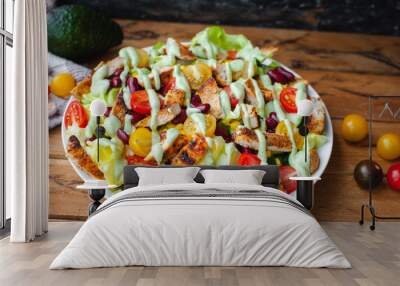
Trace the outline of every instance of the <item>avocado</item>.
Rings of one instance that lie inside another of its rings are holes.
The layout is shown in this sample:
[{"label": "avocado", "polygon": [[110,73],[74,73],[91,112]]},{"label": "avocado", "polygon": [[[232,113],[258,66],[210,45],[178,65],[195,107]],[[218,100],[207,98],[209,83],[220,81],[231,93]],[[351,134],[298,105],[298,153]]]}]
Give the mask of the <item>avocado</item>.
[{"label": "avocado", "polygon": [[50,10],[47,15],[48,41],[48,47],[49,51],[61,57],[76,61],[83,61],[100,54],[112,47],[118,45],[122,42],[123,36],[121,28],[118,24],[102,13],[82,5],[63,5]]}]

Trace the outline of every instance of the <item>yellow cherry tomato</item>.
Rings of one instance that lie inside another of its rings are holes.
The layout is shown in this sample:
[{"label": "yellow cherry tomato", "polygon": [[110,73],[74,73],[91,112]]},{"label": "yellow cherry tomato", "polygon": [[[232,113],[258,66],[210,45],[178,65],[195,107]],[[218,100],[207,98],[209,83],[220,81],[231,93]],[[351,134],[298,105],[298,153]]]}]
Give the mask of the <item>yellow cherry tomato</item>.
[{"label": "yellow cherry tomato", "polygon": [[344,139],[350,142],[358,142],[362,140],[367,136],[368,132],[368,125],[366,120],[363,116],[356,114],[350,114],[344,117],[341,128],[342,132],[342,135]]},{"label": "yellow cherry tomato", "polygon": [[[296,143],[296,148],[300,150],[303,148],[304,142],[304,137],[300,135],[300,134],[297,127],[292,123],[291,124],[293,132],[294,139]],[[276,134],[288,136],[288,131],[286,125],[284,121],[280,121],[276,128]]]},{"label": "yellow cherry tomato", "polygon": [[146,128],[139,128],[137,129],[131,133],[129,140],[129,146],[134,153],[139,156],[144,157],[150,153],[152,145],[152,135],[150,130]]},{"label": "yellow cherry tomato", "polygon": [[[213,137],[216,129],[216,120],[214,116],[210,114],[205,114],[206,129],[206,133],[205,136],[209,137]],[[193,136],[197,133],[199,133],[197,129],[197,125],[190,116],[185,120],[183,128],[185,134],[189,136]]]},{"label": "yellow cherry tomato", "polygon": [[74,77],[69,73],[60,73],[55,76],[51,81],[50,86],[51,92],[60,97],[67,97],[69,96],[72,89],[76,86],[76,82]]},{"label": "yellow cherry tomato", "polygon": [[386,160],[394,160],[400,157],[400,136],[396,134],[391,133],[387,133],[382,136],[378,139],[377,146],[377,152],[379,156]]},{"label": "yellow cherry tomato", "polygon": [[210,67],[207,64],[203,63],[199,63],[195,64],[186,66],[182,66],[182,72],[185,76],[191,88],[195,90],[199,89],[202,84],[212,76],[212,72]]},{"label": "yellow cherry tomato", "polygon": [[241,122],[237,120],[232,120],[229,124],[230,130],[231,132],[235,131],[238,126],[241,125]]},{"label": "yellow cherry tomato", "polygon": [[138,67],[143,68],[143,67],[147,67],[149,64],[149,55],[142,49],[136,49],[137,53],[139,57],[139,60]]}]

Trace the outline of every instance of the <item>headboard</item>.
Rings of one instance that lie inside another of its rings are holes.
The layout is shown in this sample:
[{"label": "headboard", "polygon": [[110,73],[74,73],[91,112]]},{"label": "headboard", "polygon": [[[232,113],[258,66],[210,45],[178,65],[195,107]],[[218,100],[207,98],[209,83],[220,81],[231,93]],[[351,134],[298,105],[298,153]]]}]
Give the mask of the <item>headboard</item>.
[{"label": "headboard", "polygon": [[[264,170],[266,173],[263,178],[262,183],[263,186],[275,188],[279,188],[279,167],[275,165],[261,165],[259,166],[245,166],[247,167],[239,166],[199,166],[202,170],[207,169],[233,170],[255,169],[260,170]],[[145,166],[129,165],[124,167],[124,189],[135,187],[138,185],[139,178],[135,170],[138,167],[151,167],[149,166]],[[203,183],[204,179],[200,173],[194,179],[198,183]],[[155,168],[182,168],[177,166],[171,166],[158,166]]]}]

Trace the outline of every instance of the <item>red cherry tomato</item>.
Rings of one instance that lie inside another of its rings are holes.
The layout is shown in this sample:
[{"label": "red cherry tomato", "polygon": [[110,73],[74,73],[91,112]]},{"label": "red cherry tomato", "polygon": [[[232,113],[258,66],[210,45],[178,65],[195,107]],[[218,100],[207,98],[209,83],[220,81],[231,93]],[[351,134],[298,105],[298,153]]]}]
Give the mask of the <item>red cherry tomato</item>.
[{"label": "red cherry tomato", "polygon": [[238,51],[231,50],[227,52],[227,59],[232,60],[234,60],[236,58],[237,52]]},{"label": "red cherry tomato", "polygon": [[239,158],[238,161],[238,165],[243,166],[250,166],[259,165],[261,164],[261,160],[259,159],[257,155],[249,153],[242,153]]},{"label": "red cherry tomato", "polygon": [[229,86],[225,86],[227,87],[224,87],[225,92],[228,94],[230,100],[231,108],[234,109],[237,105],[239,102],[239,101],[233,94]]},{"label": "red cherry tomato", "polygon": [[289,194],[297,190],[297,185],[296,181],[290,180],[289,178],[297,175],[296,170],[290,166],[284,165],[285,166],[280,166],[279,170],[280,172],[280,179],[283,190],[285,192]]},{"label": "red cherry tomato", "polygon": [[136,91],[131,94],[131,107],[133,111],[144,115],[148,115],[151,114],[151,107],[147,93],[145,90],[138,90],[140,91]]},{"label": "red cherry tomato", "polygon": [[137,155],[133,155],[131,156],[127,156],[126,158],[128,162],[129,165],[144,165],[153,166],[157,166],[157,162],[153,160],[149,161],[145,161],[143,157]]},{"label": "red cherry tomato", "polygon": [[88,116],[85,110],[81,104],[76,99],[69,104],[65,113],[64,121],[64,125],[67,127],[71,126],[75,122],[80,128],[84,128],[87,126],[88,122]]},{"label": "red cherry tomato", "polygon": [[392,190],[400,192],[400,163],[393,163],[389,168],[386,175],[387,179],[387,182],[389,186]]},{"label": "red cherry tomato", "polygon": [[283,108],[289,113],[296,113],[297,111],[296,100],[295,102],[296,96],[296,89],[291,87],[287,87],[283,89],[280,94],[280,102]]}]

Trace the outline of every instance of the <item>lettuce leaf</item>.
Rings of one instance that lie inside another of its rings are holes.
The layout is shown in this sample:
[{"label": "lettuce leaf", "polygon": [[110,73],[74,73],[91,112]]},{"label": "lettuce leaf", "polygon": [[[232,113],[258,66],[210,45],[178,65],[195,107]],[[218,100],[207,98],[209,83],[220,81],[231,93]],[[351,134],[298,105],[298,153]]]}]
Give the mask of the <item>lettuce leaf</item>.
[{"label": "lettuce leaf", "polygon": [[[122,158],[124,145],[121,141],[115,138],[113,139],[100,138],[99,145],[99,153],[100,157],[99,166],[100,169],[103,173],[107,182],[111,184],[119,185],[122,184],[122,174],[123,168],[126,164]],[[89,155],[94,162],[97,162],[97,140],[88,143],[86,150]]]},{"label": "lettuce leaf", "polygon": [[317,149],[322,146],[326,144],[329,140],[330,139],[326,136],[313,133],[309,133],[307,136],[308,144],[309,144],[309,148],[312,149],[314,148]]},{"label": "lettuce leaf", "polygon": [[197,34],[192,40],[192,45],[200,44],[205,37],[210,42],[219,48],[226,50],[233,50],[237,51],[242,49],[246,46],[250,44],[251,45],[250,41],[243,35],[239,34],[240,35],[227,34],[222,27],[218,26],[213,26],[205,29]]}]

